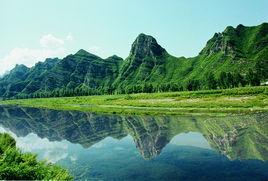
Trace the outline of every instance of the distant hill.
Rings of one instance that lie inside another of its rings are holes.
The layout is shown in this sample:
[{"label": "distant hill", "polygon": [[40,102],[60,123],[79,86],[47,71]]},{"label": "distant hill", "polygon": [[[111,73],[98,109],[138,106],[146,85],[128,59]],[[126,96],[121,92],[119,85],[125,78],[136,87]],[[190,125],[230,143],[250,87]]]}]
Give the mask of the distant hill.
[{"label": "distant hill", "polygon": [[236,28],[229,26],[221,33],[216,33],[207,43],[198,56],[190,58],[180,57],[178,58],[171,55],[163,48],[162,48],[152,36],[141,34],[138,36],[132,45],[129,56],[124,60],[116,55],[103,59],[84,50],[79,50],[75,55],[69,55],[62,59],[47,59],[43,62],[39,62],[33,68],[28,68],[23,65],[18,65],[6,75],[0,79],[0,97],[5,98],[17,98],[61,96],[86,95],[99,94],[122,93],[154,92],[171,91],[226,88],[250,85],[257,85],[268,80],[268,23],[264,23],[258,26],[248,27],[239,24]]}]

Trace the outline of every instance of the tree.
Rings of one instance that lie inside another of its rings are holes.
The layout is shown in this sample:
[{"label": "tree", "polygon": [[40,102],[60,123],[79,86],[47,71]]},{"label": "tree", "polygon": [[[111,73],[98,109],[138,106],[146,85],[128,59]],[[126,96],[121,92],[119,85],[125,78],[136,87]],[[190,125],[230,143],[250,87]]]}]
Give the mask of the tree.
[{"label": "tree", "polygon": [[259,79],[267,79],[268,77],[268,59],[264,59],[266,60],[261,60],[257,61],[257,62],[254,69],[256,70],[256,74],[257,74]]},{"label": "tree", "polygon": [[247,74],[246,75],[246,79],[248,83],[249,84],[253,86],[257,86],[260,85],[260,79],[256,72],[252,72],[254,71],[251,69],[249,69]]},{"label": "tree", "polygon": [[217,87],[217,80],[216,82],[215,77],[213,73],[209,73],[206,77],[206,84],[208,89],[216,89]]},{"label": "tree", "polygon": [[226,79],[227,87],[227,88],[231,88],[234,87],[234,79],[233,75],[229,72],[228,71]]},{"label": "tree", "polygon": [[186,84],[186,89],[190,91],[198,90],[201,89],[201,84],[200,80],[189,80]]},{"label": "tree", "polygon": [[245,86],[245,82],[244,78],[241,74],[236,72],[233,76],[234,80],[233,78],[233,83],[234,87]]},{"label": "tree", "polygon": [[152,93],[153,89],[153,85],[149,83],[145,83],[143,86],[142,90],[144,91],[142,92],[148,93]]},{"label": "tree", "polygon": [[228,85],[227,80],[227,76],[226,72],[221,72],[219,77],[218,82],[219,87],[223,89],[227,88]]}]

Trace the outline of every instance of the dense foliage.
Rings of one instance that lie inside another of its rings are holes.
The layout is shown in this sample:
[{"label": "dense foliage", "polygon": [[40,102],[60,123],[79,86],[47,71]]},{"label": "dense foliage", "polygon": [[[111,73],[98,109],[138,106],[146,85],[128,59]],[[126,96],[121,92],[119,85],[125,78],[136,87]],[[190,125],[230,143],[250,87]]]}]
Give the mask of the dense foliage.
[{"label": "dense foliage", "polygon": [[198,56],[192,58],[176,57],[170,55],[165,49],[161,47],[153,37],[143,34],[139,35],[132,45],[129,56],[124,60],[120,57],[114,56],[104,59],[80,49],[76,54],[68,56],[62,59],[47,59],[44,63],[39,62],[33,68],[28,68],[23,65],[18,65],[0,80],[0,97],[4,98],[25,98],[48,97],[56,97],[80,95],[84,95],[134,93],[141,93],[183,91],[220,89],[249,86],[257,86],[268,81],[268,23],[264,23],[258,26],[248,27],[239,24],[236,28],[228,27],[221,33],[216,33],[207,43],[204,49],[200,52]]},{"label": "dense foliage", "polygon": [[16,147],[16,143],[14,139],[5,133],[0,133],[0,180],[52,180],[50,179],[59,180],[72,180],[72,176],[65,170],[57,166],[50,164],[45,163],[47,162],[41,161],[37,161],[36,155],[28,153],[21,153]]}]

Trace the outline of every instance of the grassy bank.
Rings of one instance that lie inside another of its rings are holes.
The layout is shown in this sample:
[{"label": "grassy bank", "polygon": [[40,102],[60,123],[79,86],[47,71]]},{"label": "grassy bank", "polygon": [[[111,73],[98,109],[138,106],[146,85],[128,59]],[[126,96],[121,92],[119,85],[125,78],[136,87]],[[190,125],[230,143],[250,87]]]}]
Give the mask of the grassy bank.
[{"label": "grassy bank", "polygon": [[188,114],[219,113],[236,113],[259,112],[268,111],[268,87],[245,87],[243,88],[239,88],[219,90],[184,92],[154,93],[147,93],[124,95],[87,96],[79,97],[49,98],[12,100],[0,101],[0,105],[16,105],[28,107],[42,108],[46,108],[60,110],[74,110],[95,112],[125,114]]},{"label": "grassy bank", "polygon": [[0,180],[73,180],[73,178],[68,172],[68,171],[58,166],[48,163],[44,161],[37,161],[36,155],[29,153],[23,153],[18,149],[16,147],[16,141],[12,137],[5,133],[0,133]]}]

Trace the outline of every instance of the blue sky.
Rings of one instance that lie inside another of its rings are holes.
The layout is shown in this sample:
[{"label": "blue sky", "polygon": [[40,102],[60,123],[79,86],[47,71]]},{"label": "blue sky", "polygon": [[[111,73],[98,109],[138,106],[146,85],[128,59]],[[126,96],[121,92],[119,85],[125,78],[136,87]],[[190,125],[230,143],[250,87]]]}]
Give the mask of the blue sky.
[{"label": "blue sky", "polygon": [[45,0],[41,1],[33,0],[0,0],[0,20],[1,24],[0,31],[0,74],[11,68],[17,63],[21,63],[31,66],[38,61],[43,61],[45,57],[63,57],[68,54],[73,53],[82,48],[98,55],[104,58],[114,54],[126,58],[129,52],[132,43],[139,33],[149,34],[155,37],[158,41],[169,53],[175,56],[184,56],[189,57],[197,55],[200,50],[205,46],[207,40],[212,37],[215,32],[220,32],[224,30],[227,25],[236,26],[241,23],[248,26],[257,25],[268,21],[268,0],[227,0],[223,1],[215,0],[131,0]]}]

